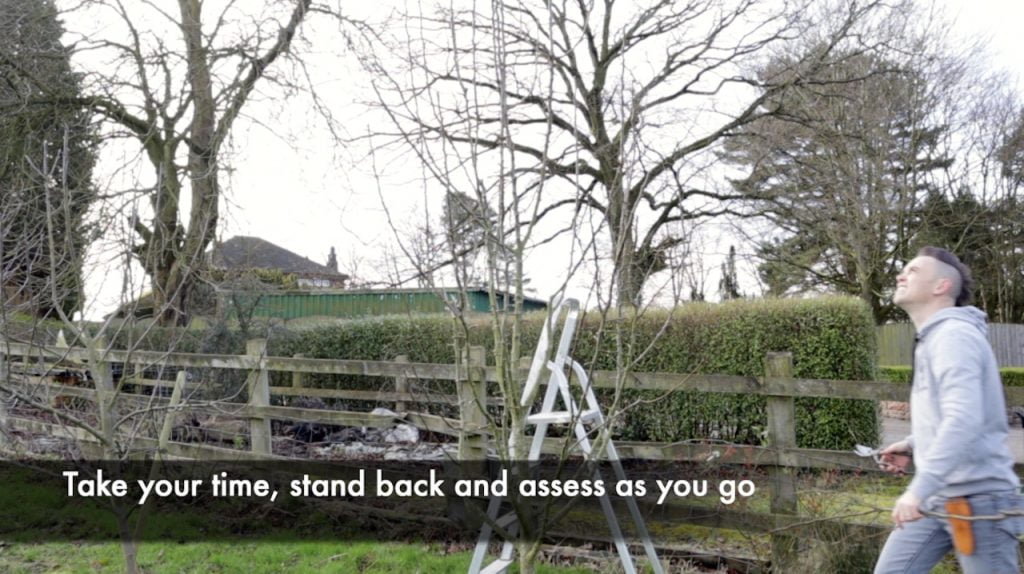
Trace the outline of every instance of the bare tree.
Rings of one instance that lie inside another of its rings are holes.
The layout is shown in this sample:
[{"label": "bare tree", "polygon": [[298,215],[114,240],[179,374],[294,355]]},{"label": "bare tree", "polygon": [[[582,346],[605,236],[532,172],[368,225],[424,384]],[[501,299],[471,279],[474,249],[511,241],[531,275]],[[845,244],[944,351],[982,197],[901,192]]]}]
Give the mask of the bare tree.
[{"label": "bare tree", "polygon": [[[5,356],[0,367],[9,367],[12,345],[53,343],[56,329],[62,329],[71,345],[86,348],[82,363],[50,350],[28,358],[18,369],[0,368],[0,423],[6,423],[8,406],[15,406],[20,414],[44,419],[98,445],[101,461],[136,459],[141,448],[136,439],[157,428],[169,428],[175,417],[159,400],[159,393],[128,398],[122,393],[127,378],[115,376],[107,352],[121,325],[112,315],[103,323],[89,323],[72,315],[86,301],[80,269],[89,243],[79,236],[96,189],[89,174],[97,142],[88,119],[99,115],[140,143],[156,171],[156,185],[143,191],[152,194],[155,217],[149,229],[148,244],[137,252],[152,272],[165,262],[174,287],[167,290],[155,289],[159,302],[178,316],[184,308],[168,300],[184,301],[185,284],[195,279],[203,241],[212,235],[217,213],[217,157],[231,124],[271,58],[263,62],[248,60],[244,52],[211,52],[200,31],[199,2],[180,2],[182,26],[175,28],[192,42],[178,54],[164,48],[164,35],[139,32],[122,3],[86,3],[90,8],[112,8],[129,31],[127,43],[95,37],[77,47],[112,50],[128,68],[105,68],[110,74],[78,76],[67,71],[67,57],[73,50],[60,44],[56,9],[44,0],[20,12],[6,5],[2,13],[0,116],[4,134],[0,220],[3,293],[0,309],[0,339]],[[52,400],[52,376],[64,368],[70,377],[95,386],[94,402],[70,409],[63,400]],[[115,506],[127,572],[137,572],[139,514],[129,505]],[[245,61],[229,91],[217,92],[213,72],[196,69],[225,63],[233,56]],[[190,188],[193,193],[193,236],[177,222],[180,193]],[[100,193],[106,215],[120,208],[117,194]],[[97,234],[114,227],[107,217],[92,217]],[[47,310],[48,319],[21,316],[20,310]],[[68,449],[85,452],[86,441],[71,440]],[[126,336],[129,355],[139,339]],[[34,129],[7,129],[20,122]],[[126,256],[131,246],[121,244],[119,255]],[[22,454],[17,442],[3,446]],[[128,299],[130,282],[125,279],[123,297]],[[177,347],[173,334],[165,350]],[[186,62],[190,48],[196,61]],[[129,68],[138,74],[117,75]],[[193,258],[182,255],[191,248]]]},{"label": "bare tree", "polygon": [[[522,321],[525,281],[523,266],[528,253],[544,245],[552,238],[537,224],[550,207],[540,201],[550,183],[545,162],[517,157],[512,148],[495,148],[481,141],[467,141],[455,146],[417,128],[410,129],[402,119],[415,108],[427,116],[440,118],[453,107],[475,114],[497,113],[495,129],[505,141],[514,142],[521,135],[515,133],[507,69],[514,56],[509,52],[510,40],[497,34],[484,49],[493,55],[496,67],[477,67],[467,60],[454,63],[451,73],[495,86],[492,95],[461,88],[445,93],[443,99],[428,98],[422,102],[394,101],[383,109],[395,129],[374,134],[374,158],[378,150],[396,150],[403,157],[413,156],[423,168],[424,204],[418,207],[423,223],[411,237],[394,218],[389,220],[412,278],[440,288],[438,281],[453,281],[462,293],[462,301],[450,301],[448,306],[453,318],[454,341],[461,361],[466,360],[472,320],[471,310],[466,304],[468,290],[486,286],[489,300],[493,358],[499,395],[506,398],[502,411],[487,422],[500,458],[507,463],[522,463],[527,452],[525,409],[518,401],[523,389],[518,371],[523,354]],[[431,62],[430,54],[406,52],[425,38],[393,37],[391,48],[407,55],[408,70],[393,68],[390,55],[371,43],[363,55],[379,95],[400,93],[405,71],[416,74]],[[512,499],[526,532],[518,543],[521,571],[534,572],[540,546],[529,531],[534,523],[529,506]],[[438,23],[438,29],[453,35],[459,53],[470,54],[469,39],[453,22]],[[552,138],[551,126],[539,130],[533,144],[546,151]],[[381,184],[381,202],[391,218],[391,206],[402,202]],[[499,3],[485,9],[498,22],[513,14]],[[593,250],[593,238],[579,247],[583,254]],[[568,268],[563,283],[568,280],[574,269]],[[472,460],[462,460],[468,468]]]},{"label": "bare tree", "polygon": [[[221,194],[219,171],[232,128],[258,86],[275,84],[286,90],[298,89],[304,71],[291,52],[302,23],[315,8],[310,0],[283,3],[269,2],[260,11],[228,1],[217,12],[198,0],[179,0],[174,13],[155,3],[127,3],[116,0],[98,0],[77,4],[67,21],[83,27],[89,22],[107,23],[95,30],[69,30],[77,39],[75,49],[90,66],[83,78],[83,96],[68,96],[26,67],[14,65],[20,75],[41,93],[29,103],[36,106],[62,106],[89,110],[109,122],[108,136],[132,138],[152,170],[151,183],[140,187],[148,198],[151,218],[148,224],[140,218],[132,223],[140,239],[134,251],[151,279],[158,315],[164,323],[180,323],[186,318],[188,297],[202,267],[204,252],[214,236],[218,219],[218,204]],[[191,208],[186,222],[180,218],[185,193],[191,193]],[[284,60],[293,66],[293,74],[274,74],[274,67]],[[13,62],[10,54],[0,52],[0,57]]]},{"label": "bare tree", "polygon": [[958,162],[950,177],[949,190],[929,196],[924,215],[928,228],[922,235],[922,242],[946,246],[956,251],[971,268],[976,280],[975,301],[994,321],[1014,323],[1024,320],[1024,252],[1020,248],[1024,234],[1024,204],[1021,200],[1021,179],[1019,174],[1021,138],[1021,99],[1004,76],[995,73],[975,100],[961,102],[969,108],[970,121],[959,134]]},{"label": "bare tree", "polygon": [[1012,131],[1004,137],[999,149],[999,158],[1002,168],[1002,196],[992,207],[1004,216],[1000,232],[1003,249],[999,251],[999,269],[1003,272],[998,274],[994,290],[997,295],[998,320],[1017,323],[1024,322],[1024,237],[1024,164],[1024,105],[1016,101],[1018,111],[1016,122],[1011,122]]},{"label": "bare tree", "polygon": [[[616,297],[602,300],[597,315],[599,337],[614,337],[619,381],[609,405],[609,421],[629,406],[620,399],[629,372],[651,349],[635,342],[635,324],[644,314],[639,294],[648,277],[670,266],[670,257],[683,252],[683,223],[729,210],[718,202],[734,196],[696,185],[706,173],[700,157],[733,131],[763,114],[760,105],[769,96],[747,92],[752,82],[771,94],[802,81],[795,73],[761,80],[739,76],[738,64],[798,35],[808,23],[787,10],[765,13],[753,2],[658,2],[626,9],[610,1],[603,4],[504,2],[453,8],[420,6],[383,31],[368,35],[360,56],[371,73],[377,108],[390,120],[390,129],[376,125],[371,136],[375,154],[386,148],[414,154],[427,171],[423,184],[437,189],[439,198],[466,198],[466,217],[448,217],[447,265],[466,255],[451,237],[459,232],[461,221],[474,221],[473,242],[486,254],[492,310],[491,327],[499,390],[506,408],[491,423],[499,456],[511,462],[524,459],[527,429],[519,399],[523,388],[515,369],[521,354],[519,307],[506,314],[499,302],[501,284],[520,301],[523,291],[523,261],[530,250],[549,241],[547,216],[564,206],[569,221],[563,227],[581,247],[568,258],[575,267],[600,253],[598,238],[606,233]],[[845,39],[853,24],[877,8],[848,5],[837,22],[822,24],[832,45],[797,62],[810,70],[828,64],[831,50]],[[531,572],[539,550],[537,532],[527,531],[518,543],[521,568]],[[467,339],[467,318],[455,308],[457,342]],[[599,429],[597,445],[606,444],[612,428]],[[530,525],[528,505],[519,505],[521,523]],[[578,232],[592,215],[594,234]],[[725,101],[738,95],[742,102],[733,108]],[[413,259],[418,251],[404,246],[404,252]],[[384,206],[395,201],[382,191]]]},{"label": "bare tree", "polygon": [[[763,104],[779,91],[802,81],[802,74],[780,74],[760,78],[743,73],[741,67],[784,46],[819,25],[822,48],[792,63],[809,73],[829,64],[832,51],[849,39],[853,25],[881,9],[879,3],[840,3],[832,7],[832,19],[810,21],[815,12],[810,3],[767,5],[752,0],[683,2],[662,0],[626,6],[614,1],[545,3],[521,0],[496,3],[488,10],[454,7],[423,8],[392,31],[373,39],[375,51],[381,43],[394,47],[388,59],[370,59],[380,105],[398,127],[396,137],[416,134],[418,144],[436,153],[465,146],[515,155],[517,173],[536,174],[550,180],[538,218],[561,206],[599,212],[611,243],[612,274],[620,303],[638,304],[646,278],[667,268],[666,251],[681,240],[669,231],[674,222],[726,213],[723,201],[735,195],[713,189],[703,169],[709,151],[738,128],[766,114]],[[456,104],[459,95],[471,94],[482,106],[467,109]],[[493,80],[500,69],[505,84]],[[468,70],[486,73],[486,80]]]}]

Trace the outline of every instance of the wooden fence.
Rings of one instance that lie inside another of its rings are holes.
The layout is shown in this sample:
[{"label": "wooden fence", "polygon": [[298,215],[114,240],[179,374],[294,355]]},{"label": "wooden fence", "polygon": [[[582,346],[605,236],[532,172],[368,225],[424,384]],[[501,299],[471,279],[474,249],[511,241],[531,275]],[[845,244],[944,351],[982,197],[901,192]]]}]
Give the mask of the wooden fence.
[{"label": "wooden fence", "polygon": [[[247,374],[247,402],[229,404],[232,415],[249,419],[249,444],[247,452],[201,444],[163,442],[167,455],[198,459],[231,459],[282,460],[271,451],[270,419],[354,426],[389,427],[402,421],[423,430],[452,435],[459,438],[460,458],[480,456],[487,440],[484,404],[501,404],[500,399],[486,396],[487,383],[497,381],[497,370],[484,364],[484,349],[472,348],[462,365],[414,363],[401,356],[392,361],[337,360],[267,356],[265,340],[249,341],[246,356],[106,350],[103,362],[167,367],[244,370]],[[881,527],[826,520],[809,520],[798,515],[795,468],[808,468],[877,471],[873,462],[850,452],[796,448],[794,397],[819,397],[896,401],[908,400],[909,385],[888,382],[799,379],[792,377],[792,359],[789,353],[769,353],[765,359],[765,376],[700,375],[668,373],[630,373],[625,384],[631,389],[765,395],[767,399],[767,446],[615,441],[620,457],[680,461],[714,461],[724,464],[763,465],[770,468],[771,513],[759,513],[721,508],[710,514],[705,506],[672,503],[658,506],[640,501],[645,511],[659,518],[704,526],[772,533],[773,563],[786,564],[793,560],[797,537],[819,536],[823,529],[857,538],[883,532]],[[96,390],[53,383],[46,378],[63,360],[85,365],[90,359],[86,349],[42,347],[0,342],[0,373],[10,373],[12,386],[26,392],[96,399]],[[334,410],[271,406],[270,397],[277,395],[394,402],[398,416]],[[226,405],[209,406],[181,403],[182,391],[198,386],[180,371],[175,381],[148,380],[140,377],[122,378],[123,385],[178,387],[170,398],[152,395],[126,394],[119,398],[131,403],[225,413]],[[302,378],[309,373],[373,376],[389,379],[394,391],[306,388]],[[80,429],[29,419],[0,411],[1,423],[12,428],[88,441],[93,438]],[[456,381],[456,395],[410,393],[410,382],[421,379]],[[458,419],[411,411],[407,405],[425,402],[456,405],[460,414]],[[614,388],[618,377],[614,371],[594,371],[591,375],[595,388]],[[292,372],[289,386],[270,386],[270,371]],[[1006,388],[1008,401],[1024,405],[1024,387]],[[548,438],[544,450],[551,453],[561,452],[564,439]],[[155,449],[158,440],[139,437],[139,445]]]},{"label": "wooden fence", "polygon": [[[908,323],[894,323],[877,327],[878,365],[909,365],[913,338],[915,333],[914,325]],[[999,365],[1003,367],[1024,367],[1024,325],[992,323],[988,325],[988,339],[992,347]]]}]

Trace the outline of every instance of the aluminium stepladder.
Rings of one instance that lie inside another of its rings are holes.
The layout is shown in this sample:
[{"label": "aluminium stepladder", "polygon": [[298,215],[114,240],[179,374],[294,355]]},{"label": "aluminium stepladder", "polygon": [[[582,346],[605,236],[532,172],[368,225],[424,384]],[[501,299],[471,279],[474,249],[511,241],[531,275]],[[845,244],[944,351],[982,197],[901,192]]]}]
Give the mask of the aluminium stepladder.
[{"label": "aluminium stepladder", "polygon": [[[584,368],[568,355],[579,314],[579,302],[574,299],[565,299],[557,304],[542,330],[519,405],[527,409],[533,403],[542,375],[545,371],[549,374],[546,392],[539,412],[526,415],[526,425],[535,426],[528,458],[530,462],[539,461],[544,440],[549,426],[553,424],[572,425],[580,452],[585,460],[594,460],[602,454],[594,452],[587,425],[591,425],[602,433],[608,433],[606,422]],[[492,523],[515,534],[517,518],[514,511],[498,517],[503,497],[492,496],[487,509],[488,520],[483,523],[468,572],[472,574],[502,574],[513,564],[515,547],[512,540],[505,540],[499,557],[484,567],[493,530]],[[608,484],[605,495],[598,498],[606,518],[625,574],[635,574],[637,570],[622,532],[608,493]],[[664,572],[635,499],[631,496],[624,498],[652,569],[657,574]],[[607,437],[603,451],[618,480],[627,479],[613,442]],[[566,369],[571,370],[581,386],[586,408],[581,411],[572,395]],[[553,330],[564,309],[565,315],[553,360],[547,360]],[[560,395],[565,410],[554,410],[556,401]],[[600,472],[595,470],[594,478],[600,479]]]}]

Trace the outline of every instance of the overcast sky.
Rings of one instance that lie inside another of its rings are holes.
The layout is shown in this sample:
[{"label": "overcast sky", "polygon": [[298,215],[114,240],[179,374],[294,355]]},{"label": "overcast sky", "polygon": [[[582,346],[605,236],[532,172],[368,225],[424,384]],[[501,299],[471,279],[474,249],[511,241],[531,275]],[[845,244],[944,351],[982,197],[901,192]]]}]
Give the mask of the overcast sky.
[{"label": "overcast sky", "polygon": [[[224,239],[237,235],[257,236],[323,264],[332,245],[337,249],[341,271],[370,279],[382,278],[375,265],[381,258],[382,245],[394,243],[394,237],[362,150],[344,149],[330,142],[319,119],[306,106],[290,102],[287,108],[276,107],[265,115],[256,114],[261,124],[243,120],[236,124],[234,152],[222,183],[227,191],[218,235]],[[1020,23],[1024,21],[1024,2],[1004,0],[938,0],[956,19],[956,33],[966,38],[989,38],[994,67],[1008,69],[1016,78],[1019,92],[1024,71],[1024,42],[1020,34]],[[318,88],[331,98],[332,109],[356,132],[365,128],[364,108],[358,104],[358,69],[343,57],[343,47],[318,48],[317,65]],[[96,319],[115,307],[123,284],[119,273],[112,272],[109,252],[95,256],[92,262],[109,261],[88,274],[88,294],[91,304],[86,317]],[[548,298],[565,277],[565,263],[550,251],[568,248],[556,245],[533,255],[526,269],[539,298]],[[400,227],[415,224],[412,208],[422,204],[421,185],[405,175],[406,184],[392,178],[388,192],[391,203],[409,210],[396,209],[392,216]],[[711,229],[702,247],[705,265],[714,269],[729,244]],[[584,299],[591,279],[579,280],[569,292]],[[380,170],[393,175],[409,167],[381,162]],[[713,297],[717,283],[717,273],[708,276],[707,293]],[[105,174],[117,159],[106,156]]]}]

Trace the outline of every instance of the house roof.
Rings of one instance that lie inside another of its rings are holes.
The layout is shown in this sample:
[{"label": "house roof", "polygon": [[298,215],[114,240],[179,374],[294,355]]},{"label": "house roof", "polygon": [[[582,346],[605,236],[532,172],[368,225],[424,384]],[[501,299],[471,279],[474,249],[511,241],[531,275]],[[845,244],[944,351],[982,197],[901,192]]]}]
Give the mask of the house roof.
[{"label": "house roof", "polygon": [[210,253],[211,266],[224,269],[276,269],[286,273],[328,275],[347,277],[332,269],[258,237],[236,236],[226,241],[215,243]]}]

